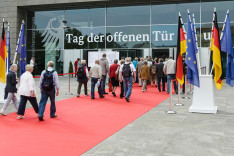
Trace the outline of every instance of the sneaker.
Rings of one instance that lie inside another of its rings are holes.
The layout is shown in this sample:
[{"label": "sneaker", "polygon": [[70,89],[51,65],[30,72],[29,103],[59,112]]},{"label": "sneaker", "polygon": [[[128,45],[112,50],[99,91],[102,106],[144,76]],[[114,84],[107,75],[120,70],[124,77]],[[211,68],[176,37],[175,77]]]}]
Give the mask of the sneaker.
[{"label": "sneaker", "polygon": [[109,94],[106,92],[102,93],[105,94]]},{"label": "sneaker", "polygon": [[125,98],[127,102],[130,102],[129,98]]},{"label": "sneaker", "polygon": [[116,95],[113,91],[112,93],[115,98],[116,96]]},{"label": "sneaker", "polygon": [[92,98],[90,99],[94,99],[96,98]]},{"label": "sneaker", "polygon": [[84,96],[89,96],[89,94],[88,94]]},{"label": "sneaker", "polygon": [[18,121],[20,119],[25,119],[25,117],[23,116],[19,116],[17,117]]},{"label": "sneaker", "polygon": [[78,95],[77,93],[77,97],[80,97],[79,93]]},{"label": "sneaker", "polygon": [[106,96],[102,96],[99,98],[104,98]]},{"label": "sneaker", "polygon": [[53,116],[51,116],[51,118],[55,118],[59,116],[55,115]]},{"label": "sneaker", "polygon": [[44,121],[43,117],[38,117],[39,119],[39,121]]},{"label": "sneaker", "polygon": [[6,116],[8,115],[3,112],[0,112],[0,115]]}]

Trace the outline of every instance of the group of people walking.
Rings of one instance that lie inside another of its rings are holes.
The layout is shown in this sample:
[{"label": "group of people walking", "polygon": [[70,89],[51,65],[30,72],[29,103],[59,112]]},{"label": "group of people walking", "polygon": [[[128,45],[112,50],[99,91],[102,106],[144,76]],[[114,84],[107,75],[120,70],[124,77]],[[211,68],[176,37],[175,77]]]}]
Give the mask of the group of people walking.
[{"label": "group of people walking", "polygon": [[[45,107],[48,99],[49,97],[51,102],[50,113],[50,117],[53,118],[57,117],[56,112],[55,99],[55,95],[59,96],[59,83],[58,76],[57,72],[53,69],[54,65],[54,61],[49,61],[47,64],[47,69],[43,71],[42,71],[40,79],[40,85],[39,85],[41,93],[41,98],[39,104],[39,106],[36,97],[36,87],[34,79],[32,74],[35,67],[31,64],[26,65],[26,72],[23,73],[20,78],[20,85],[18,91],[16,86],[19,81],[16,74],[18,69],[16,64],[12,64],[9,72],[7,75],[7,81],[5,89],[5,98],[6,100],[0,112],[0,114],[5,116],[6,114],[5,112],[11,101],[13,101],[15,107],[17,111],[18,116],[17,119],[24,119],[25,110],[27,102],[28,101],[30,102],[40,121],[44,121],[43,117],[44,115]],[[17,91],[20,96],[20,102],[18,105],[18,101],[16,95]]]},{"label": "group of people walking", "polygon": [[[89,71],[85,61],[78,58],[75,64],[75,68],[78,84],[77,97],[80,97],[82,85],[84,85],[85,96],[89,96],[87,86],[88,81],[91,80],[91,99],[95,99],[95,85],[98,89],[99,98],[104,98],[107,93],[105,88],[106,84],[106,79],[109,74],[109,81],[112,85],[112,94],[115,98],[117,96],[115,92],[117,87],[121,86],[120,96],[121,100],[124,96],[127,102],[130,102],[130,99],[132,91],[133,83],[137,82],[142,89],[142,92],[146,92],[148,84],[152,87],[157,87],[159,92],[166,91],[165,84],[167,80],[167,92],[169,95],[170,89],[170,84],[171,80],[175,79],[176,67],[176,61],[171,57],[168,59],[162,59],[142,58],[136,58],[132,62],[130,57],[125,58],[121,58],[120,62],[116,59],[110,67],[105,52],[101,59],[95,61],[95,65],[93,65]],[[59,81],[57,72],[53,69],[54,65],[54,61],[49,61],[47,64],[47,69],[41,72],[41,74],[39,87],[41,92],[41,98],[38,106],[36,95],[36,88],[34,79],[32,73],[34,69],[34,65],[30,64],[26,65],[26,72],[21,75],[20,79],[20,84],[18,92],[20,96],[20,101],[19,106],[16,95],[17,91],[16,85],[19,81],[16,75],[18,69],[16,64],[11,65],[10,71],[7,75],[7,82],[5,90],[5,97],[6,101],[3,106],[0,112],[1,115],[6,115],[5,111],[12,100],[18,115],[17,119],[24,119],[25,110],[27,101],[30,102],[40,121],[44,120],[43,116],[48,99],[49,97],[51,102],[50,113],[50,117],[53,118],[57,117],[56,113],[55,96],[59,96]],[[174,85],[174,89],[177,94],[177,88],[176,81],[173,81]]]},{"label": "group of people walking", "polygon": [[[169,95],[170,89],[170,83],[171,79],[175,79],[176,67],[176,63],[171,57],[168,59],[159,58],[159,59],[155,58],[154,61],[151,57],[143,59],[143,57],[139,58],[136,57],[133,61],[129,57],[125,58],[121,58],[120,62],[116,59],[113,64],[109,66],[109,64],[105,52],[101,59],[95,61],[95,65],[91,67],[89,72],[84,59],[80,61],[81,65],[77,69],[77,74],[78,88],[77,97],[80,97],[80,93],[82,84],[84,84],[85,95],[88,96],[90,95],[87,93],[87,83],[91,78],[91,99],[95,99],[95,85],[98,88],[99,98],[104,98],[107,93],[105,88],[106,84],[106,79],[109,74],[109,83],[113,84],[109,86],[113,87],[111,92],[115,98],[117,96],[115,92],[117,87],[119,86],[121,87],[120,98],[125,97],[126,101],[129,102],[132,90],[132,84],[136,82],[139,83],[139,87],[142,87],[142,92],[147,92],[147,86],[151,84],[151,87],[157,87],[159,92],[166,91],[165,84],[167,81],[167,92]],[[177,86],[175,81],[173,81],[175,90],[177,93]]]}]

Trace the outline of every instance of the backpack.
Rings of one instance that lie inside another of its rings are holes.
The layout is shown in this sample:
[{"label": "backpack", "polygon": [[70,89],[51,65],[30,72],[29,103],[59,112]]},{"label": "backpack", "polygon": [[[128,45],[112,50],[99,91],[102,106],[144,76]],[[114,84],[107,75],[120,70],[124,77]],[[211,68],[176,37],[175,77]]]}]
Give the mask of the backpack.
[{"label": "backpack", "polygon": [[84,67],[79,67],[77,71],[77,77],[80,79],[84,78],[86,75],[85,70],[86,72],[86,67],[82,68]]},{"label": "backpack", "polygon": [[153,65],[151,67],[151,74],[155,75],[156,73],[156,67],[157,66]]},{"label": "backpack", "polygon": [[54,70],[50,71],[46,70],[46,71],[43,76],[42,84],[42,88],[46,90],[48,90],[52,89],[54,85],[53,80],[53,74]]},{"label": "backpack", "polygon": [[128,78],[131,77],[131,71],[130,64],[124,64],[122,70],[122,75],[124,78]]}]

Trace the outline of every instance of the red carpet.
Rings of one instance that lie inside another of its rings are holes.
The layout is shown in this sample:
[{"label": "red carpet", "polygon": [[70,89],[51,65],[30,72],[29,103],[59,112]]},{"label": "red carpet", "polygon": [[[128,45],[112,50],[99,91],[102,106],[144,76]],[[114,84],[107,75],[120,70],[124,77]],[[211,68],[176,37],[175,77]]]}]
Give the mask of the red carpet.
[{"label": "red carpet", "polygon": [[104,99],[99,99],[97,95],[95,100],[91,100],[90,97],[81,96],[80,98],[72,98],[56,102],[58,118],[54,119],[49,119],[49,105],[47,105],[44,122],[39,122],[37,117],[32,109],[27,109],[25,115],[27,119],[19,120],[16,119],[17,115],[13,112],[7,116],[0,116],[0,155],[3,156],[77,156],[82,154],[112,135],[150,110],[169,97],[165,92],[158,93],[157,88],[148,87],[148,92],[144,93],[141,92],[141,88],[136,86],[133,90],[130,103],[126,103],[125,99],[120,99],[119,96],[113,98],[112,94],[106,95]]}]

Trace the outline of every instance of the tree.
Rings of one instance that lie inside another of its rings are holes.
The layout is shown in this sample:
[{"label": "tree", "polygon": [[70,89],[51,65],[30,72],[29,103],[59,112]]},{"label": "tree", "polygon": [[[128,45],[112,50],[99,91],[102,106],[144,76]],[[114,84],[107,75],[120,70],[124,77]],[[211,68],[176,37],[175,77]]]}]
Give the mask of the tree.
[{"label": "tree", "polygon": [[[70,60],[68,72],[70,73],[74,73],[73,72],[73,65],[71,61]],[[73,76],[73,74],[72,74],[72,78]]]}]

